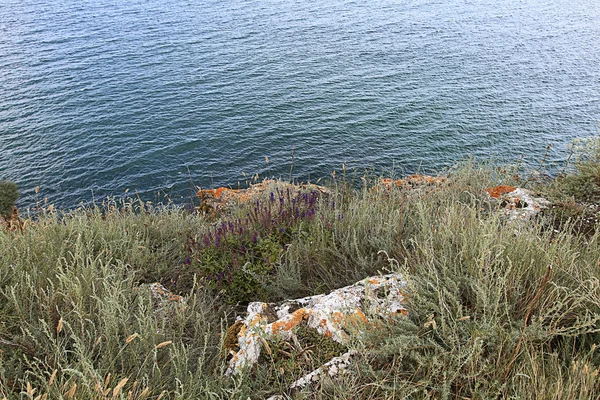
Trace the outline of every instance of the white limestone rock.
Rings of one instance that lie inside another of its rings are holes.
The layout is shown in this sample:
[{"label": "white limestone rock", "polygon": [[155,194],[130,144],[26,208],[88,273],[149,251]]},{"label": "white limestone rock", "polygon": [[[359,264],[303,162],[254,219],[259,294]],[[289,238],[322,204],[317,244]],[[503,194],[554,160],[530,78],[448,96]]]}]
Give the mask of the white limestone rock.
[{"label": "white limestone rock", "polygon": [[274,339],[293,341],[295,337],[295,328],[303,324],[308,327],[316,329],[319,333],[339,343],[346,343],[350,337],[344,328],[354,324],[369,323],[372,316],[387,317],[397,314],[407,315],[404,305],[404,291],[408,285],[400,273],[367,278],[349,286],[335,290],[330,293],[293,300],[285,301],[279,304],[255,302],[248,305],[247,316],[236,323],[237,344],[230,352],[232,357],[225,375],[235,375],[241,370],[256,363],[259,359],[264,342]]}]

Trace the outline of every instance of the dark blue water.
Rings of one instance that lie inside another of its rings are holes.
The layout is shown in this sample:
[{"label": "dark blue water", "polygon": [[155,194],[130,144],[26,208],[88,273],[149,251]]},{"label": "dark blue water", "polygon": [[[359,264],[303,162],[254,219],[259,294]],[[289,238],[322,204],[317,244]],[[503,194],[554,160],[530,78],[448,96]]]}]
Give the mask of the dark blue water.
[{"label": "dark blue water", "polygon": [[347,163],[349,168],[406,171],[439,169],[469,155],[486,158],[539,160],[548,144],[554,145],[549,158],[555,162],[565,157],[565,146],[575,138],[597,135],[600,121],[600,2],[585,0],[505,0],[494,2],[479,0],[374,0],[367,2],[343,0],[116,1],[0,0],[0,178],[15,180],[21,186],[23,207],[33,202],[35,186],[40,186],[40,195],[65,208],[80,202],[137,190],[143,198],[151,199],[161,190],[176,200],[191,194],[190,181],[203,186],[234,185],[252,175],[289,177],[293,149],[293,178],[316,181]]}]

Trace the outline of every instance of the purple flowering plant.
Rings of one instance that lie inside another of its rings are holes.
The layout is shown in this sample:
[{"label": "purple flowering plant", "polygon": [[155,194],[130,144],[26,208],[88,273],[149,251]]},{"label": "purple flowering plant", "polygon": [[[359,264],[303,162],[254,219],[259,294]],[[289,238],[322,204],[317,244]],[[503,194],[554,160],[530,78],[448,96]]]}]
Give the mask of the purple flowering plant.
[{"label": "purple flowering plant", "polygon": [[[236,218],[232,217],[225,218],[197,238],[188,238],[187,245],[188,258],[185,263],[196,273],[200,275],[211,287],[224,293],[226,300],[231,303],[243,303],[256,299],[264,299],[266,295],[264,282],[275,272],[275,266],[281,258],[287,245],[291,243],[297,235],[308,230],[316,220],[324,218],[318,212],[320,192],[296,192],[290,188],[284,189],[277,188],[266,198],[245,205],[245,215]],[[322,225],[332,229],[333,225],[332,221],[323,221]]]}]

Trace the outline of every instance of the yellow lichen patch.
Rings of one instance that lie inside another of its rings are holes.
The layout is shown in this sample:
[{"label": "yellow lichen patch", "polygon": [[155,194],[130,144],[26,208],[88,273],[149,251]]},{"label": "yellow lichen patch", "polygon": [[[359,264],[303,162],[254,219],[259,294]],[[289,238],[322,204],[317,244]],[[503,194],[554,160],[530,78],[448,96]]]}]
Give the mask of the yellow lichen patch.
[{"label": "yellow lichen patch", "polygon": [[368,281],[368,283],[375,285],[377,285],[381,282],[378,279],[374,278],[370,278]]},{"label": "yellow lichen patch", "polygon": [[292,313],[289,318],[272,323],[272,331],[274,335],[278,330],[290,331],[295,327],[300,324],[307,314],[307,310],[304,308],[300,308]]}]

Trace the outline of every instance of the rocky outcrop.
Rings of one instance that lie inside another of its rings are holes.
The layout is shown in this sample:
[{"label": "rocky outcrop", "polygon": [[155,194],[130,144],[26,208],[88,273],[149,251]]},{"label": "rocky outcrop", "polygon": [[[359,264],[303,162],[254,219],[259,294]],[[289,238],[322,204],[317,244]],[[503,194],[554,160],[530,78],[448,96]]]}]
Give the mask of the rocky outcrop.
[{"label": "rocky outcrop", "polygon": [[315,191],[319,193],[328,193],[329,191],[325,187],[313,184],[299,184],[283,183],[279,181],[271,180],[264,180],[245,189],[232,189],[224,187],[213,189],[200,189],[196,195],[201,204],[197,207],[198,211],[206,213],[213,213],[224,210],[233,205],[248,202],[258,199],[266,190],[274,190],[278,188],[289,193],[292,198],[301,192]]},{"label": "rocky outcrop", "polygon": [[486,189],[491,199],[496,199],[500,202],[500,206],[504,209],[505,215],[511,220],[522,220],[530,218],[549,206],[550,202],[544,198],[535,196],[535,193],[529,190],[506,185],[502,185]]},{"label": "rocky outcrop", "polygon": [[[310,328],[332,341],[339,343],[347,343],[353,333],[357,332],[356,328],[366,324],[374,323],[377,318],[385,318],[395,315],[406,315],[407,311],[404,306],[404,299],[407,283],[399,273],[367,278],[352,285],[332,291],[332,293],[285,301],[277,304],[255,302],[248,304],[246,317],[237,321],[230,329],[225,340],[226,350],[231,356],[226,374],[234,375],[258,362],[262,351],[269,341],[297,341],[296,333],[300,327]],[[313,381],[325,371],[336,370],[323,366],[322,372],[314,371],[313,375],[306,377],[305,381]],[[340,365],[337,361],[331,360],[333,366]],[[300,380],[297,386],[305,382]]]},{"label": "rocky outcrop", "polygon": [[397,188],[412,188],[424,186],[437,186],[442,184],[447,181],[447,177],[437,177],[418,174],[414,174],[407,177],[403,179],[394,180],[389,178],[384,178],[379,181],[379,186],[386,189]]}]

